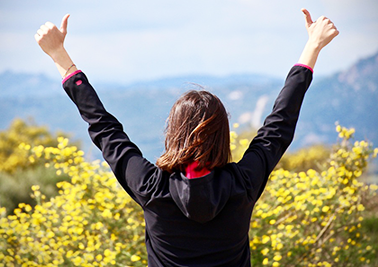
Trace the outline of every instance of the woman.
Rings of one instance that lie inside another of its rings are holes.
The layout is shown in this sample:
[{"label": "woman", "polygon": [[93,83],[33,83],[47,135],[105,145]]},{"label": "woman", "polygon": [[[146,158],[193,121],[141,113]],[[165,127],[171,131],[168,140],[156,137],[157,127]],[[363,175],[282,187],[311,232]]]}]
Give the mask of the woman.
[{"label": "woman", "polygon": [[82,117],[89,125],[89,133],[93,141],[101,150],[105,159],[109,164],[120,184],[143,209],[146,223],[146,235],[145,239],[150,267],[161,266],[250,266],[250,252],[248,236],[249,225],[253,207],[263,191],[271,172],[292,140],[302,101],[312,79],[312,72],[319,53],[339,32],[329,19],[321,17],[314,23],[308,11],[303,9],[309,38],[297,64],[292,68],[270,114],[240,161],[236,163],[230,163],[229,131],[227,114],[221,102],[217,97],[206,91],[191,91],[183,95],[173,106],[167,122],[165,152],[158,160],[155,165],[144,159],[138,148],[124,132],[122,126],[112,115],[107,112],[84,74],[76,68],[63,46],[67,30],[68,14],[63,18],[60,30],[49,21],[38,30],[35,39],[41,47],[54,61],[63,78],[63,87],[78,108]]}]

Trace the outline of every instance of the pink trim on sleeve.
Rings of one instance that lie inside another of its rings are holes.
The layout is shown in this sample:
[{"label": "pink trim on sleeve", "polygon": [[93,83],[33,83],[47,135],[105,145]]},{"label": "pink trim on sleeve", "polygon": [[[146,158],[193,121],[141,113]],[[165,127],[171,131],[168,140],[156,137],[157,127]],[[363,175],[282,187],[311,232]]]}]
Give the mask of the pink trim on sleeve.
[{"label": "pink trim on sleeve", "polygon": [[299,66],[309,69],[313,74],[313,69],[310,67],[304,64],[298,63],[293,66]]},{"label": "pink trim on sleeve", "polygon": [[68,75],[63,79],[62,84],[63,84],[69,79],[73,76],[77,74],[83,72],[80,70],[78,70]]}]

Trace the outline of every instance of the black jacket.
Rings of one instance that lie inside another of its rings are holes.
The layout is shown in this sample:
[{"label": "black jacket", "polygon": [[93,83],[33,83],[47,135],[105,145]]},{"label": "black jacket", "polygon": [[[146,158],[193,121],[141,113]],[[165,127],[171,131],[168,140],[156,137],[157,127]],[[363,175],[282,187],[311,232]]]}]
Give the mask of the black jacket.
[{"label": "black jacket", "polygon": [[89,133],[93,141],[101,150],[105,159],[109,164],[119,182],[131,197],[143,208],[146,226],[146,235],[145,239],[148,253],[149,267],[164,266],[195,266],[200,267],[223,266],[250,267],[250,252],[248,234],[253,207],[263,191],[269,175],[293,139],[296,124],[303,99],[312,79],[312,72],[303,66],[294,66],[289,73],[284,86],[275,103],[272,112],[266,119],[263,125],[242,158],[238,163],[229,163],[223,168],[214,169],[211,173],[201,178],[189,179],[182,173],[177,172],[171,174],[163,171],[144,158],[136,145],[132,143],[117,120],[105,110],[97,95],[84,74],[80,72],[75,74],[64,82],[63,86],[69,96],[77,106],[83,119],[89,123]]}]

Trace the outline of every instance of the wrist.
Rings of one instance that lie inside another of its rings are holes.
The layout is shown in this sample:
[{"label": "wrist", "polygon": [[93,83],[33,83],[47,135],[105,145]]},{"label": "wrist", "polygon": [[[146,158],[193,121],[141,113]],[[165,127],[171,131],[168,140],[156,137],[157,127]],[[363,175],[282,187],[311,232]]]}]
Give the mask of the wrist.
[{"label": "wrist", "polygon": [[321,49],[320,43],[312,40],[308,40],[300,57],[298,61],[299,64],[307,65],[308,66],[313,70],[317,60],[317,59]]},{"label": "wrist", "polygon": [[64,47],[63,46],[58,49],[54,50],[54,53],[49,54],[55,63],[62,78],[64,78],[71,73],[77,70],[77,69]]},{"label": "wrist", "polygon": [[68,54],[67,52],[63,46],[61,46],[53,51],[49,54],[53,61],[58,64],[63,62],[68,60],[67,59]]},{"label": "wrist", "polygon": [[309,39],[306,44],[306,48],[313,51],[313,52],[318,53],[319,53],[322,48],[322,45],[317,40]]}]

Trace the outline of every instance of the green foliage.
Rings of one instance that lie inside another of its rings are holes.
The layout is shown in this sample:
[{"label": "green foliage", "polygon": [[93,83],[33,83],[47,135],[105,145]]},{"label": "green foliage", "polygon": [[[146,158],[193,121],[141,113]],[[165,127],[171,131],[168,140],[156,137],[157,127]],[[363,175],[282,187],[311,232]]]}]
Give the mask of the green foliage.
[{"label": "green foliage", "polygon": [[232,161],[234,162],[238,162],[242,157],[244,153],[248,147],[253,138],[256,134],[256,132],[254,129],[250,129],[242,130],[240,134],[236,134],[236,129],[239,129],[239,124],[234,122],[233,127],[234,130],[230,132],[230,148],[232,152]]},{"label": "green foliage", "polygon": [[276,168],[277,169],[282,169],[289,170],[297,172],[305,171],[311,169],[318,171],[323,170],[325,165],[329,159],[330,149],[329,149],[322,145],[315,145],[310,147],[301,149],[295,152],[290,153],[286,153],[280,161]]},{"label": "green foliage", "polygon": [[[301,149],[295,152],[286,152],[283,157],[277,165],[276,169],[282,169],[299,172],[308,170],[313,169],[319,171],[323,170],[325,165],[329,159],[329,157],[331,150],[323,145],[316,145]],[[256,131],[252,129],[248,129],[239,130],[239,126],[236,122],[233,126],[234,131],[231,131],[231,139],[232,161],[239,161],[253,138],[256,134]],[[240,133],[236,134],[236,130],[240,131]]]},{"label": "green foliage", "polygon": [[2,163],[0,166],[0,172],[3,172],[12,174],[18,169],[24,169],[29,168],[36,164],[28,160],[28,154],[27,150],[19,148],[20,143],[25,143],[29,147],[37,145],[52,146],[57,145],[56,137],[52,136],[46,127],[37,126],[31,121],[27,122],[20,119],[15,119],[11,124],[7,130],[0,132],[0,162]]},{"label": "green foliage", "polygon": [[58,176],[52,168],[45,168],[46,160],[33,161],[29,156],[29,150],[38,145],[47,146],[58,146],[57,136],[50,133],[47,127],[38,126],[33,121],[26,121],[19,119],[15,119],[5,131],[0,132],[0,205],[7,208],[9,214],[20,203],[26,203],[34,206],[35,202],[31,197],[31,186],[36,184],[40,185],[44,194],[49,198],[57,194],[56,183],[60,181],[69,179],[68,175],[62,176]]},{"label": "green foliage", "polygon": [[18,203],[24,203],[33,206],[36,204],[35,200],[31,197],[32,191],[31,189],[32,185],[40,185],[42,192],[48,199],[53,196],[57,196],[58,192],[56,185],[59,182],[63,180],[69,180],[68,175],[56,175],[54,168],[47,168],[44,166],[37,166],[31,169],[19,170],[12,174],[0,172],[0,205],[7,208],[8,214],[18,207]]},{"label": "green foliage", "polygon": [[70,183],[65,181],[57,183],[59,190],[59,195],[48,200],[41,194],[39,185],[32,186],[33,196],[38,203],[33,210],[30,205],[21,203],[14,211],[14,215],[0,219],[0,266],[108,266],[120,264],[128,266],[146,266],[146,252],[144,244],[144,223],[142,211],[119,186],[108,166],[100,161],[86,162],[83,157],[84,153],[75,146],[67,146],[69,139],[59,138],[59,143],[57,147],[45,147],[39,146],[31,149],[30,159],[34,161],[48,160],[58,175],[67,174],[71,179]]},{"label": "green foliage", "polygon": [[[38,204],[33,209],[30,205],[21,203],[14,211],[14,215],[5,216],[5,208],[0,208],[0,248],[0,266],[147,266],[147,258],[144,242],[144,227],[143,212],[120,187],[107,165],[100,162],[86,162],[83,157],[84,153],[73,146],[68,146],[68,139],[60,138],[57,146],[53,147],[38,146],[29,149],[29,160],[36,162],[48,162],[49,167],[53,167],[58,175],[69,175],[70,181],[58,182],[59,194],[49,200],[42,195],[38,185],[32,186],[33,194]],[[280,169],[273,172],[264,194],[255,207],[251,222],[250,241],[253,266],[377,266],[377,238],[368,236],[376,231],[376,218],[365,219],[369,214],[369,204],[376,195],[378,186],[364,184],[358,180],[365,168],[370,157],[378,153],[365,141],[350,143],[351,131],[340,127],[339,134],[344,133],[341,141],[332,154],[328,164],[323,171],[308,170],[298,173]],[[233,133],[233,151],[244,142],[235,145],[237,134]]]},{"label": "green foliage", "polygon": [[[376,255],[376,238],[372,238],[369,234],[373,232],[366,228],[362,228],[365,217],[369,216],[364,204],[374,197],[378,188],[376,185],[367,186],[358,180],[364,171],[371,156],[376,157],[378,149],[373,150],[372,145],[365,141],[351,143],[354,130],[338,126],[336,127],[342,142],[335,146],[334,151],[327,161],[327,165],[320,166],[319,171],[310,169],[305,172],[294,172],[281,169],[277,169],[271,174],[269,182],[262,197],[254,208],[251,224],[250,238],[251,240],[252,266],[376,266],[378,262]],[[234,132],[232,140],[234,144],[238,142],[238,135]],[[236,159],[241,156],[235,155]]]}]

